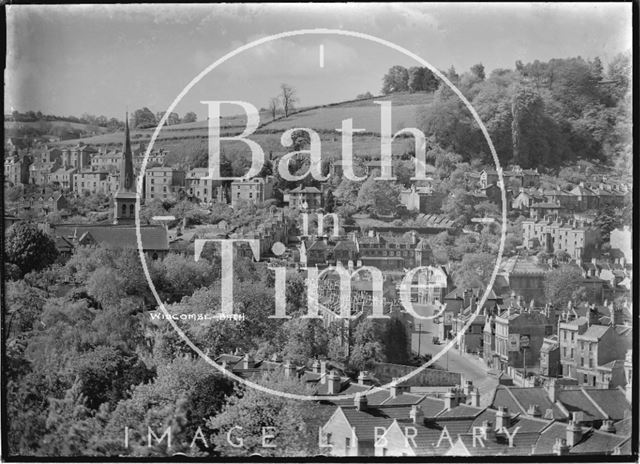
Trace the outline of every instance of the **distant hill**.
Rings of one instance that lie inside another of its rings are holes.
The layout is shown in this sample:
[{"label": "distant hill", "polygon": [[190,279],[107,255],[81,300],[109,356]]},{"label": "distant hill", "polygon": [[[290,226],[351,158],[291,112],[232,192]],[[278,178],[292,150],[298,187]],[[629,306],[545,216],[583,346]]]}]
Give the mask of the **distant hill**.
[{"label": "distant hill", "polygon": [[90,136],[108,132],[108,128],[88,124],[54,120],[52,121],[44,120],[28,122],[4,121],[5,137],[40,136],[56,136],[65,139]]},{"label": "distant hill", "polygon": [[[340,129],[342,119],[353,118],[353,128],[364,128],[368,134],[380,134],[380,105],[374,104],[374,100],[392,101],[392,129],[396,131],[404,127],[417,127],[417,110],[433,101],[433,93],[419,93],[401,93],[367,99],[342,102],[301,109],[286,118],[281,116],[273,120],[268,112],[260,112],[260,118],[262,123],[255,134],[271,134],[295,127],[307,127],[320,132],[330,131],[336,135],[335,129]],[[167,126],[162,129],[157,140],[159,144],[176,142],[187,139],[204,139],[208,137],[207,121],[197,121],[197,122]],[[65,145],[75,144],[79,142],[97,145],[113,145],[122,143],[122,131],[79,139],[67,140],[58,143]],[[223,136],[238,133],[246,126],[246,118],[241,115],[222,118],[221,125]],[[136,142],[149,140],[155,129],[132,130],[131,139]]]}]

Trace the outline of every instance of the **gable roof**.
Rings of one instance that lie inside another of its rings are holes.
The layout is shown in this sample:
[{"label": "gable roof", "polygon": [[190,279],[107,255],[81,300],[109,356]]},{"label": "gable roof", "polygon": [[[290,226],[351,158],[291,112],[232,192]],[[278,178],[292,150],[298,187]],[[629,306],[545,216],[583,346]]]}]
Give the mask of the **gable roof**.
[{"label": "gable roof", "polygon": [[527,409],[532,405],[537,405],[542,413],[543,417],[545,417],[547,410],[551,409],[551,417],[554,419],[566,419],[567,415],[555,404],[551,401],[546,391],[543,387],[530,387],[526,388],[512,387],[500,385],[496,389],[491,407],[496,409],[500,406],[506,407],[513,414],[518,413],[527,414]]}]

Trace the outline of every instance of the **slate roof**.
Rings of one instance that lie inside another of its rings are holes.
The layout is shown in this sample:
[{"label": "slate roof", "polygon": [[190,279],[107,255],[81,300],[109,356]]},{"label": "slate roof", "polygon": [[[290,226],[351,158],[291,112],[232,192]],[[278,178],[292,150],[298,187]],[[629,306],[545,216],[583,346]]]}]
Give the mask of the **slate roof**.
[{"label": "slate roof", "polygon": [[616,434],[622,436],[630,436],[632,431],[632,421],[631,416],[627,418],[622,420],[614,423],[614,425],[616,429]]},{"label": "slate roof", "polygon": [[[538,433],[551,424],[550,420],[528,417],[520,413],[514,415],[510,410],[509,412],[511,416],[510,425],[507,429],[510,433],[518,427],[518,433],[538,432]],[[476,416],[471,426],[481,426],[484,421],[490,421],[495,428],[496,422],[496,409],[485,408],[480,414]]]},{"label": "slate roof", "polygon": [[455,418],[453,417],[461,418],[463,417],[468,418],[472,418],[478,415],[483,412],[483,408],[475,407],[464,404],[461,404],[451,409],[441,412],[437,417],[438,419],[445,418]]},{"label": "slate roof", "polygon": [[399,405],[411,405],[418,404],[426,397],[423,395],[419,395],[408,393],[403,393],[396,396],[395,398],[391,397],[387,400],[382,403],[384,406]]},{"label": "slate roof", "polygon": [[354,408],[341,408],[350,425],[355,428],[355,434],[360,441],[374,441],[375,435],[375,427],[381,427],[388,428],[394,420],[375,410],[359,411]]},{"label": "slate roof", "polygon": [[539,433],[522,433],[518,432],[513,438],[513,447],[509,446],[509,441],[506,436],[499,434],[493,439],[483,439],[482,442],[485,446],[481,446],[479,442],[474,443],[473,434],[468,433],[459,435],[459,439],[472,456],[494,456],[509,455],[513,456],[520,455],[529,455],[538,440]]},{"label": "slate roof", "polygon": [[502,386],[498,386],[495,392],[493,401],[491,407],[496,409],[500,406],[506,407],[513,414],[518,413],[526,414],[529,406],[537,404],[544,418],[548,409],[552,409],[552,417],[555,419],[566,419],[567,417],[559,407],[551,402],[546,391],[543,387],[533,387],[523,388]]},{"label": "slate roof", "polygon": [[565,423],[553,422],[539,434],[539,437],[533,450],[533,454],[540,454],[549,455],[553,454],[553,447],[557,438],[566,439],[566,430],[567,424]]},{"label": "slate roof", "polygon": [[607,454],[613,452],[614,448],[626,439],[617,435],[599,431],[597,430],[592,430],[585,433],[581,441],[576,445],[570,449],[569,454]]},{"label": "slate roof", "polygon": [[630,408],[630,406],[626,399],[625,393],[620,388],[606,389],[589,389],[583,388],[582,391],[595,402],[608,415],[610,419],[616,420],[620,420],[624,418],[626,413]]},{"label": "slate roof", "polygon": [[571,414],[574,412],[583,412],[585,421],[601,420],[607,418],[593,403],[585,394],[582,390],[563,390],[558,393],[558,399],[569,412]]},{"label": "slate roof", "polygon": [[577,337],[577,338],[589,340],[593,341],[597,341],[609,330],[609,326],[599,325],[591,325],[585,332]]},{"label": "slate roof", "polygon": [[425,397],[419,404],[426,418],[435,418],[439,413],[445,409],[444,400],[439,399],[435,398]]}]

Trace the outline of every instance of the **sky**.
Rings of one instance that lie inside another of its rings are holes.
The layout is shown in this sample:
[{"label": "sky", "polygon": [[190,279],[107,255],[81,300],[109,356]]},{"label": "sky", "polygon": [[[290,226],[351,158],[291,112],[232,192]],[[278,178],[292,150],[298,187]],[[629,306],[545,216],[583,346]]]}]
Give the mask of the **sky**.
[{"label": "sky", "polygon": [[[486,69],[513,68],[516,60],[528,61],[581,56],[587,60],[599,56],[605,64],[617,53],[631,49],[631,3],[574,3],[420,4],[414,3],[372,4],[165,5],[7,5],[7,62],[5,72],[5,112],[34,110],[48,114],[80,116],[85,113],[123,119],[125,113],[145,106],[154,111],[165,111],[189,83],[212,63],[241,46],[270,35],[294,30],[325,28],[366,33],[408,49],[442,71],[453,65],[459,73],[480,62]],[[275,40],[239,53],[211,71],[189,91],[175,108],[180,115],[193,110],[201,120],[206,117],[206,100],[247,101],[258,108],[267,106],[270,98],[278,94],[281,82],[295,86],[301,107],[352,99],[362,92],[379,93],[383,75],[393,65],[413,66],[419,64],[396,50],[362,39],[333,34],[296,36]],[[324,47],[324,62],[320,66],[320,47]],[[238,113],[230,104],[224,112]]]}]

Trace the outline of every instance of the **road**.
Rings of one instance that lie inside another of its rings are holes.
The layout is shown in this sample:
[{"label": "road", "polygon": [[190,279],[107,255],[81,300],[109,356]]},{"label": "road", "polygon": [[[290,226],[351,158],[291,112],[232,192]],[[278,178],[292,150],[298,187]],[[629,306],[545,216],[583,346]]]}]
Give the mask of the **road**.
[{"label": "road", "polygon": [[[488,369],[484,363],[478,356],[470,354],[461,354],[454,346],[437,361],[435,364],[449,371],[461,373],[463,380],[471,380],[474,386],[479,388],[481,394],[480,401],[482,407],[488,406],[493,395],[493,391],[498,383],[497,378],[487,373]],[[433,355],[439,352],[444,348],[445,344],[437,345],[433,344],[433,337],[437,336],[437,328],[431,320],[424,320],[419,322],[420,333],[418,333],[418,326],[413,328],[411,341],[412,351],[423,355],[429,353]]]}]

